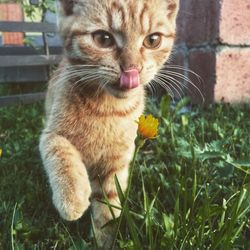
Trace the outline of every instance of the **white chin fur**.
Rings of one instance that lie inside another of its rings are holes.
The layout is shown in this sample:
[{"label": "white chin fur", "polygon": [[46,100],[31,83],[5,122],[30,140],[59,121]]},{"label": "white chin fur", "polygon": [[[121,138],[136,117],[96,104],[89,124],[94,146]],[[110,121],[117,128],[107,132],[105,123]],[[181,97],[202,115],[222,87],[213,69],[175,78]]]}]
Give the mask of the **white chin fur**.
[{"label": "white chin fur", "polygon": [[128,90],[123,91],[121,90],[115,89],[108,85],[106,85],[105,88],[106,91],[113,96],[117,98],[124,99],[132,96],[135,95],[140,87],[140,86],[136,88]]}]

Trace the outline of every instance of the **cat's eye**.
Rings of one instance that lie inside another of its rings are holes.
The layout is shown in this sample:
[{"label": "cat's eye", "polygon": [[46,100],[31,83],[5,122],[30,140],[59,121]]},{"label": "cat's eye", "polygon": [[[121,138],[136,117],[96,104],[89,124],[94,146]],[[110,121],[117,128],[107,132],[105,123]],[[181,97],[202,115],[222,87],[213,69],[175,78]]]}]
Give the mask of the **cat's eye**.
[{"label": "cat's eye", "polygon": [[109,48],[114,46],[115,44],[115,40],[113,36],[109,33],[105,31],[99,30],[95,32],[92,35],[94,41],[97,46],[101,48]]},{"label": "cat's eye", "polygon": [[143,45],[148,49],[156,49],[160,47],[162,40],[162,35],[158,33],[153,33],[155,34],[152,34],[148,36],[144,39]]}]

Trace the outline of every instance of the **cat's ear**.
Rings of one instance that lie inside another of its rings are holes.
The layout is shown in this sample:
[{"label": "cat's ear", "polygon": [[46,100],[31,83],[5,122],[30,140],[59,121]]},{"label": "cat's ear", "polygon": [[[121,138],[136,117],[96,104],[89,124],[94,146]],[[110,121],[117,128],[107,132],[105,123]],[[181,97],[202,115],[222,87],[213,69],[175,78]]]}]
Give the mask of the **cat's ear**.
[{"label": "cat's ear", "polygon": [[73,14],[73,12],[74,4],[77,3],[78,0],[59,0],[65,15],[67,15],[68,16]]},{"label": "cat's ear", "polygon": [[175,21],[178,13],[179,7],[179,0],[167,0],[167,15],[170,21],[176,22]]}]

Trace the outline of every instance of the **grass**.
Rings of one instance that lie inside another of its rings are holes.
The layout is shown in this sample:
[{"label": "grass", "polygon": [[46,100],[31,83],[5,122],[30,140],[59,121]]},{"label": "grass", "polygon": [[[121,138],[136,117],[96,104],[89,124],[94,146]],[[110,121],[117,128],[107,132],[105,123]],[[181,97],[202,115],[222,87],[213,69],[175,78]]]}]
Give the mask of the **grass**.
[{"label": "grass", "polygon": [[[121,249],[246,249],[250,249],[250,194],[249,175],[250,159],[249,155],[250,141],[249,131],[250,125],[250,106],[233,107],[227,104],[213,105],[207,108],[193,107],[191,112],[182,113],[182,107],[186,104],[184,100],[172,108],[168,98],[163,98],[160,107],[156,105],[149,105],[149,112],[160,118],[161,124],[158,139],[148,141],[138,155],[134,174],[131,194],[125,210],[117,243]],[[38,151],[38,144],[39,134],[43,125],[43,105],[39,103],[34,105],[9,107],[0,109],[0,147],[4,150],[0,163],[0,249],[92,249],[94,245],[93,234],[90,228],[91,221],[89,212],[77,222],[67,223],[60,218],[51,203],[51,193],[43,170]]]}]

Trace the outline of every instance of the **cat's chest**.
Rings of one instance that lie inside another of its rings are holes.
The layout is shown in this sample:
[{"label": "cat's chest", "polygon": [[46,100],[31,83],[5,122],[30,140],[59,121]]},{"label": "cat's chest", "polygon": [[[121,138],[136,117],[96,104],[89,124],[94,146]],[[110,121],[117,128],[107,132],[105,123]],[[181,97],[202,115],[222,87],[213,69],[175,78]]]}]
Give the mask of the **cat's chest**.
[{"label": "cat's chest", "polygon": [[77,136],[87,143],[96,144],[101,144],[105,145],[110,143],[114,141],[130,139],[135,135],[137,126],[136,121],[138,116],[115,117],[99,117],[91,116],[93,117],[88,116],[76,121],[78,127],[74,131],[76,136]]},{"label": "cat's chest", "polygon": [[124,152],[130,148],[134,146],[134,140],[136,136],[137,126],[136,121],[139,114],[136,112],[135,114],[131,114],[127,116],[121,117],[117,116],[111,117],[85,116],[75,117],[75,120],[70,122],[67,126],[68,128],[64,133],[67,138],[77,149],[81,154],[85,160],[91,164],[98,161],[107,155],[117,154],[117,152]]},{"label": "cat's chest", "polygon": [[92,106],[78,102],[68,102],[67,105],[60,107],[57,114],[51,124],[56,125],[57,129],[57,132],[69,140],[81,154],[83,159],[90,164],[97,162],[96,163],[107,156],[117,155],[125,153],[129,151],[133,148],[137,130],[137,124],[136,122],[143,111],[144,107],[143,98],[138,98],[125,105],[127,107],[122,109],[121,105],[117,107],[108,104],[103,108],[94,103]]}]

